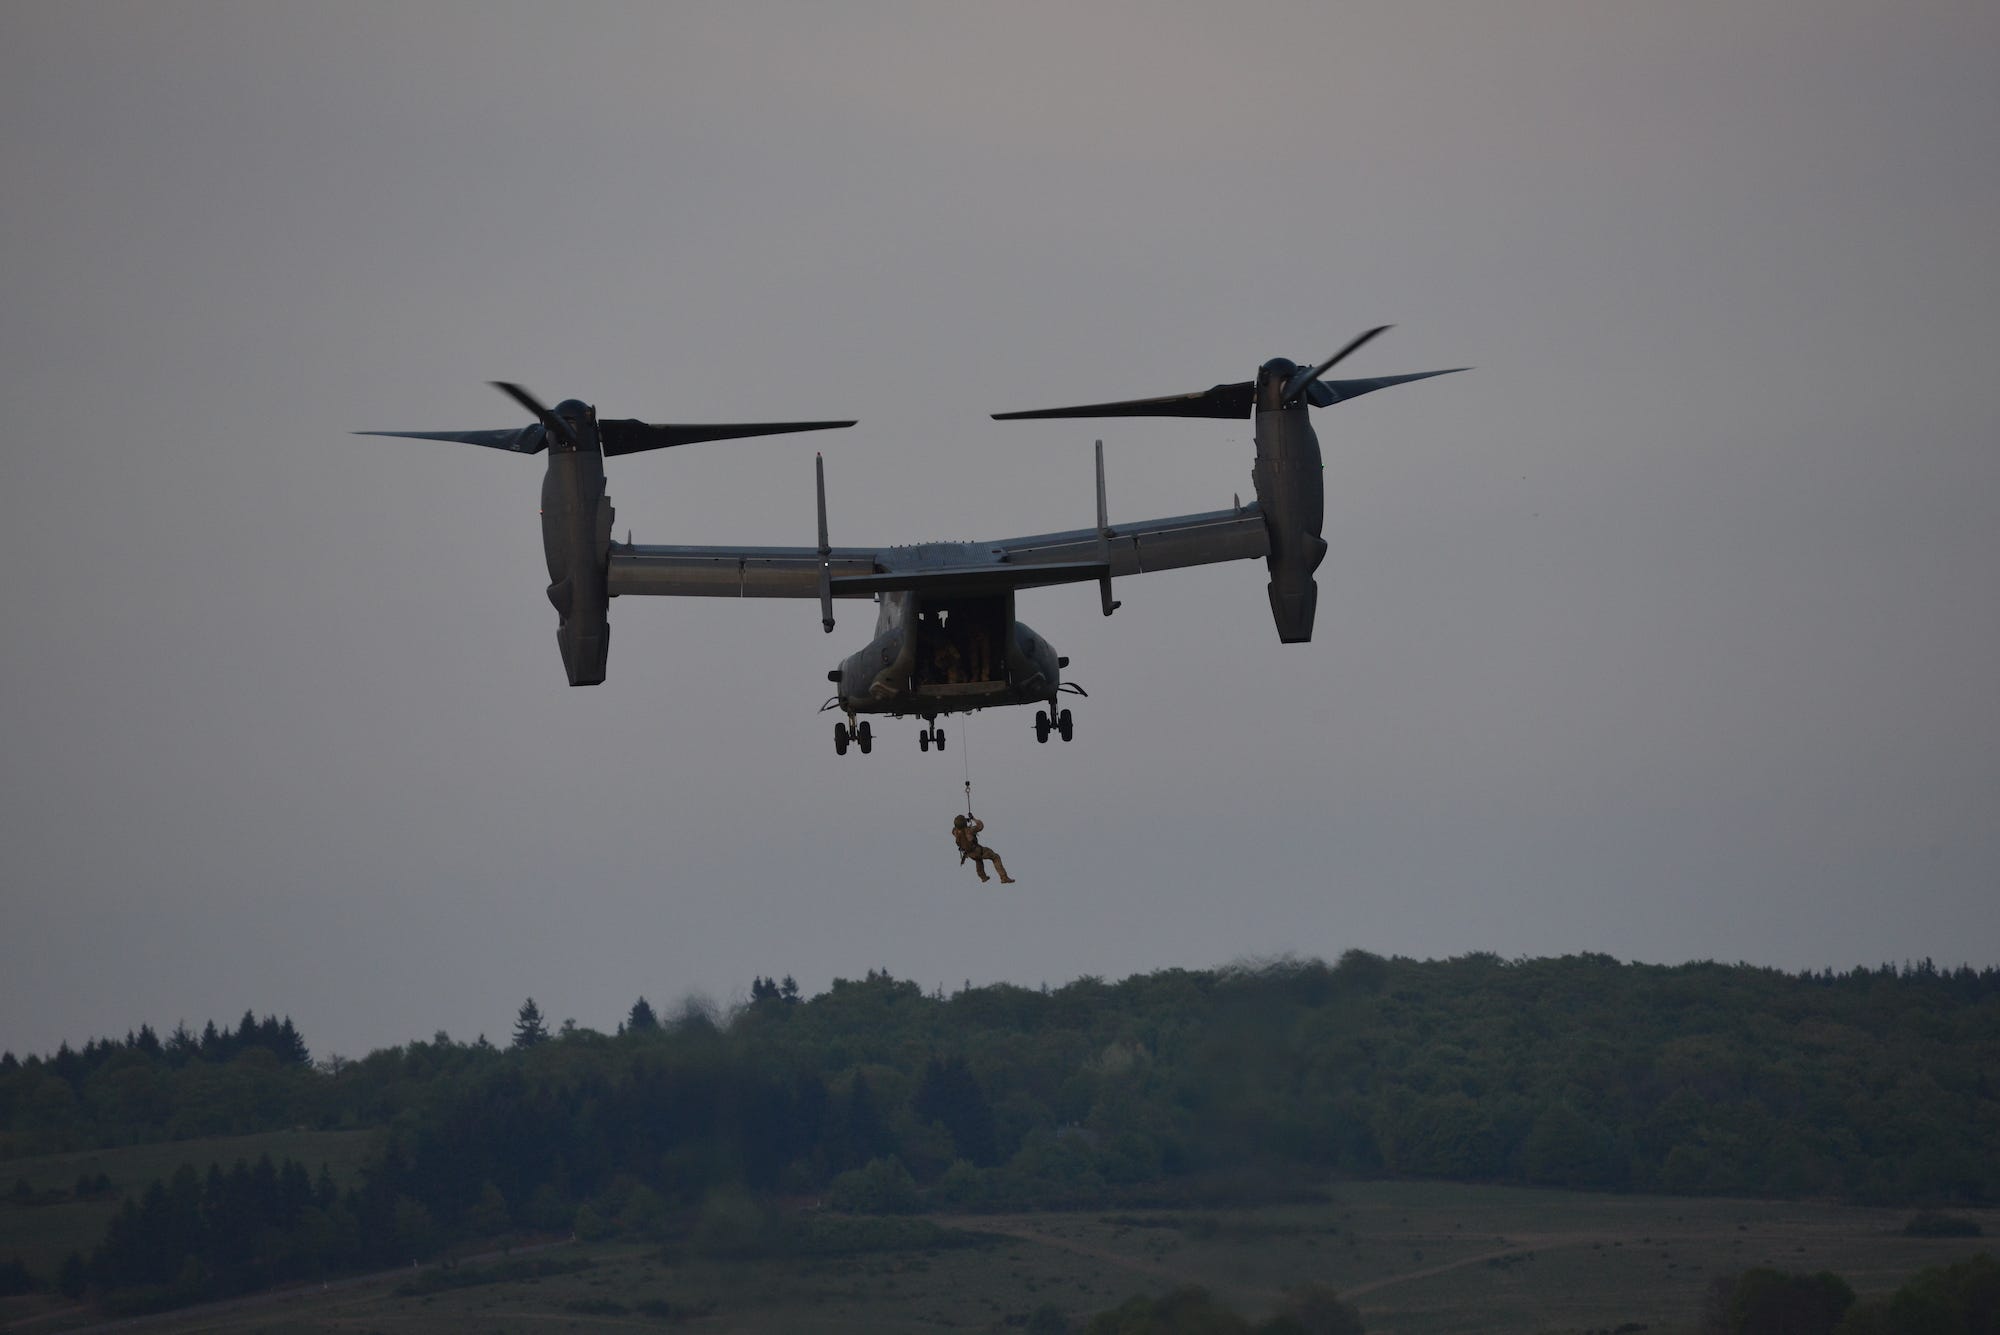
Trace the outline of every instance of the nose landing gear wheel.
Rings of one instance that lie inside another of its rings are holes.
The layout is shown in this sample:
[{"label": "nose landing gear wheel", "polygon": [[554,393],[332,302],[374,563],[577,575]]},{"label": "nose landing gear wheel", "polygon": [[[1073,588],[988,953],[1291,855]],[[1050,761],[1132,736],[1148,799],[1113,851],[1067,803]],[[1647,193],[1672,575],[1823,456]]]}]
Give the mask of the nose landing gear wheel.
[{"label": "nose landing gear wheel", "polygon": [[849,746],[850,736],[846,724],[842,722],[836,722],[834,733],[834,742],[837,754],[846,755]]},{"label": "nose landing gear wheel", "polygon": [[1035,732],[1038,743],[1046,744],[1051,730],[1051,723],[1047,713],[1043,711],[1037,711],[1035,718]]},{"label": "nose landing gear wheel", "polygon": [[1068,742],[1073,736],[1073,722],[1070,710],[1066,708],[1060,711],[1056,724],[1058,730],[1063,741]]}]

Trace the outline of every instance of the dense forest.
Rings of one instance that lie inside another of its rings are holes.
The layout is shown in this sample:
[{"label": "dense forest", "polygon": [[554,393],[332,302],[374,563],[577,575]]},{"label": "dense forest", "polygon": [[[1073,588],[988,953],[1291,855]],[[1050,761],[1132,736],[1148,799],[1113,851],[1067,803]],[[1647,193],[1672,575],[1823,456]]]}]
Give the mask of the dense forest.
[{"label": "dense forest", "polygon": [[209,1022],[198,1036],[183,1023],[163,1041],[149,1025],[120,1039],[91,1040],[80,1051],[64,1044],[51,1057],[18,1060],[11,1051],[0,1055],[0,1159],[87,1148],[250,1132],[297,1124],[300,1093],[319,1082],[306,1043],[289,1019],[257,1018],[248,1010],[233,1031]]},{"label": "dense forest", "polygon": [[790,983],[756,979],[749,1003],[724,1016],[693,1003],[664,1019],[642,998],[611,1035],[569,1026],[552,1035],[530,1000],[506,1046],[435,1039],[315,1065],[291,1022],[245,1016],[236,1029],[134,1035],[44,1057],[0,1058],[0,1153],[6,1156],[287,1127],[384,1129],[382,1148],[360,1184],[342,1193],[304,1164],[197,1168],[129,1199],[102,1248],[65,1269],[65,1288],[167,1286],[194,1297],[281,1278],[423,1255],[460,1240],[528,1229],[659,1235],[701,1212],[724,1220],[781,1197],[814,1197],[865,1212],[1139,1203],[1339,1176],[1424,1176],[1644,1192],[1831,1196],[1871,1203],[1994,1203],[2000,1183],[2000,969],[1940,971],[1929,964],[1796,975],[1739,965],[1630,966],[1599,955],[1509,962],[1487,954],[1422,962],[1351,951],[1334,966],[1310,961],[1076,981],[1054,990],[995,985],[943,994],[877,971],[807,999]]}]

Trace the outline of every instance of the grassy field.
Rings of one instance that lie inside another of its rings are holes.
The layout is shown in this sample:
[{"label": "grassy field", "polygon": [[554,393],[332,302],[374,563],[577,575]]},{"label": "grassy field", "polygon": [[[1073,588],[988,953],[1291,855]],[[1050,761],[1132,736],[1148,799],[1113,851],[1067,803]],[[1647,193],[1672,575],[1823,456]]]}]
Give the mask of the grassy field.
[{"label": "grassy field", "polygon": [[[1985,1239],[1909,1239],[1898,1232],[1911,1213],[1813,1204],[1617,1196],[1429,1183],[1338,1185],[1327,1204],[1217,1210],[969,1216],[937,1222],[987,1235],[981,1242],[836,1257],[732,1261],[691,1259],[628,1243],[559,1247],[534,1258],[545,1268],[584,1264],[574,1272],[505,1278],[492,1262],[467,1263],[434,1290],[410,1274],[148,1323],[152,1330],[236,1332],[432,1331],[537,1332],[681,1327],[709,1333],[1019,1331],[1038,1306],[1053,1304],[1076,1323],[1135,1294],[1198,1282],[1250,1316],[1268,1312],[1284,1289],[1310,1280],[1339,1288],[1362,1310],[1370,1330],[1420,1335],[1472,1332],[1692,1331],[1709,1277],[1758,1265],[1841,1272],[1862,1292],[1889,1290],[1916,1270],[1999,1246],[2000,1212],[1966,1212],[1987,1228]],[[38,1332],[78,1322],[39,1322]]]},{"label": "grassy field", "polygon": [[[48,1276],[71,1250],[87,1253],[101,1240],[107,1224],[127,1195],[142,1193],[152,1181],[171,1177],[182,1163],[191,1163],[204,1172],[212,1162],[231,1167],[239,1158],[253,1163],[265,1153],[280,1164],[288,1157],[304,1163],[315,1177],[324,1163],[344,1188],[374,1145],[376,1132],[289,1131],[246,1136],[192,1140],[0,1161],[0,1259],[18,1259],[34,1271]],[[77,1200],[71,1193],[79,1177],[108,1176],[112,1189],[102,1195]],[[34,1204],[23,1204],[13,1193],[18,1182],[27,1182]]]}]

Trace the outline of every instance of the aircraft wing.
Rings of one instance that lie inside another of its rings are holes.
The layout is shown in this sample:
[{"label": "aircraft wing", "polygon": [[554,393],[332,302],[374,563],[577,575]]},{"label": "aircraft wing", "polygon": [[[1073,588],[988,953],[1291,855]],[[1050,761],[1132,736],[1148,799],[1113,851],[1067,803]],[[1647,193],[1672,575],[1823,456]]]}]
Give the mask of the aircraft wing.
[{"label": "aircraft wing", "polygon": [[1254,502],[1233,509],[1109,526],[1108,530],[1087,529],[1006,539],[992,545],[1008,566],[1026,572],[1037,568],[1070,569],[1086,562],[1097,563],[1092,571],[1045,582],[1071,582],[1109,575],[1116,577],[1230,560],[1263,558],[1270,552],[1269,537],[1259,505]]},{"label": "aircraft wing", "polygon": [[976,594],[1101,579],[1229,560],[1261,558],[1269,553],[1269,539],[1259,506],[1253,502],[1233,509],[1111,526],[1108,530],[1086,529],[981,542],[833,548],[824,556],[813,547],[735,547],[611,544],[607,585],[610,595],[817,598],[823,562],[836,598],[863,598],[882,592],[918,590],[941,595]]}]

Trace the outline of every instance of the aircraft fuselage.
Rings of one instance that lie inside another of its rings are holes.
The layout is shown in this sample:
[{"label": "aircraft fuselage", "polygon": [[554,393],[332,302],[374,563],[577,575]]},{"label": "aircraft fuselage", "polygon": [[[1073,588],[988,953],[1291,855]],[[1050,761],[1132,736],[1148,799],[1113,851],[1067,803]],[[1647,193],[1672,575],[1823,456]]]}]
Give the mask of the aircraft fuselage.
[{"label": "aircraft fuselage", "polygon": [[846,658],[829,676],[840,688],[831,705],[848,714],[931,717],[1001,706],[1055,702],[1061,682],[1062,660],[1045,638],[1015,618],[1012,590],[987,593],[888,592],[880,595],[876,634],[866,647]]}]

